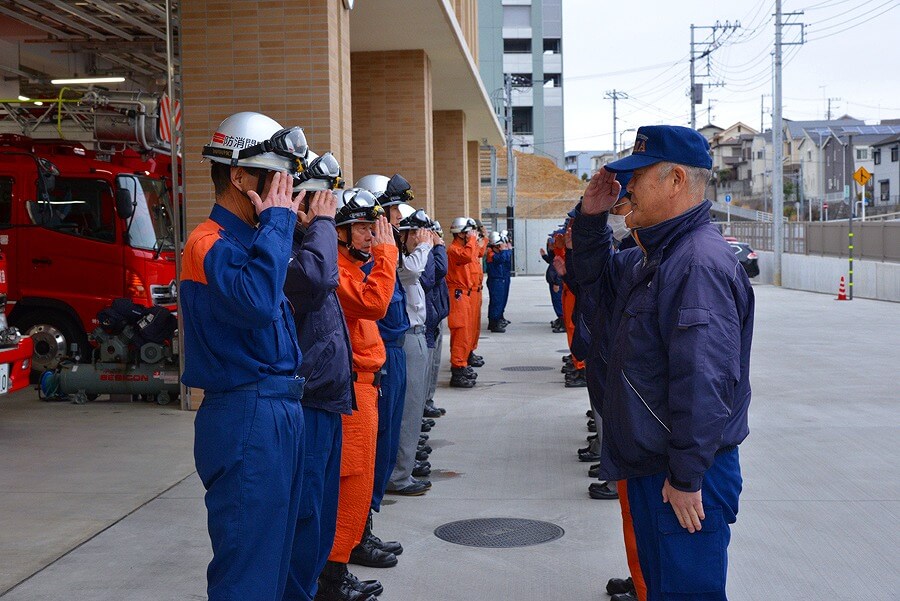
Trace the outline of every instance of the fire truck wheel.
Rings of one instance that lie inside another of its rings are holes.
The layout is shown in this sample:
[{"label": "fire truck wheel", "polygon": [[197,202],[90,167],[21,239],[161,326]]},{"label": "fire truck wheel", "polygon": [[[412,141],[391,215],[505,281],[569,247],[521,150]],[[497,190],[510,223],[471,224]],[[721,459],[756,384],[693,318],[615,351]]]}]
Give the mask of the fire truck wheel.
[{"label": "fire truck wheel", "polygon": [[84,354],[87,348],[86,338],[81,330],[80,326],[62,312],[51,310],[35,309],[24,315],[19,321],[19,330],[31,336],[34,346],[32,366],[32,374],[39,374],[46,370],[55,369],[61,359],[67,356],[73,343],[77,343],[84,361]]}]

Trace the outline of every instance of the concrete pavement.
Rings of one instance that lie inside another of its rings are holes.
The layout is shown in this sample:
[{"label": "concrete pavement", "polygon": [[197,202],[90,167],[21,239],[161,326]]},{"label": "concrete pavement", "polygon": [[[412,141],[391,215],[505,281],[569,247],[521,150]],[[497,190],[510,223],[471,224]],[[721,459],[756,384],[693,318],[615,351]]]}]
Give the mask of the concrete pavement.
[{"label": "concrete pavement", "polygon": [[[895,541],[900,540],[900,448],[897,375],[900,308],[898,304],[861,300],[841,304],[824,295],[757,286],[757,311],[752,368],[751,436],[741,448],[745,487],[730,550],[729,599],[740,601],[767,599],[897,599],[900,577]],[[507,316],[514,322],[503,335],[484,333],[479,351],[487,361],[473,390],[448,389],[446,366],[435,401],[449,410],[431,433],[434,489],[422,498],[391,498],[374,521],[377,535],[402,541],[406,550],[395,569],[353,569],[359,577],[382,579],[386,599],[497,600],[603,600],[606,578],[626,575],[618,502],[589,500],[587,464],[578,463],[574,450],[585,443],[586,390],[563,388],[559,369],[566,338],[549,330],[552,311],[543,278],[514,278]],[[83,406],[40,403],[29,394],[0,399],[0,588],[2,601],[92,601],[205,599],[205,566],[210,556],[200,482],[192,472],[190,414],[150,405],[96,403]],[[449,544],[431,534],[442,523],[477,517],[521,517],[550,521],[565,529],[565,536],[549,543],[516,549],[480,549]],[[512,366],[550,367],[543,371],[505,371]]]}]

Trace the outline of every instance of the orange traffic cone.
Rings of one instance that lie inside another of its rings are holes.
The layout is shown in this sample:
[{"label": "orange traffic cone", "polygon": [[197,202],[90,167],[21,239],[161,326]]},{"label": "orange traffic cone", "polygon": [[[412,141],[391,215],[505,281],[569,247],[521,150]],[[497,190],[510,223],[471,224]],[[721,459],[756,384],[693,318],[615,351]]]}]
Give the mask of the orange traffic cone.
[{"label": "orange traffic cone", "polygon": [[841,301],[845,301],[849,300],[846,293],[845,280],[844,276],[841,276],[840,281],[838,295],[836,300]]}]

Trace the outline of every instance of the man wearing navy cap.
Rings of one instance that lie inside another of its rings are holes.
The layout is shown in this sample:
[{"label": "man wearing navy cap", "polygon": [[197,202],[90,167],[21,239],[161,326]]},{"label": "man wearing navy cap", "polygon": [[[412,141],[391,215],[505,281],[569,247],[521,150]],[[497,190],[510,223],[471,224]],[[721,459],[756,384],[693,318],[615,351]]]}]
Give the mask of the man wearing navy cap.
[{"label": "man wearing navy cap", "polygon": [[[749,363],[755,301],[747,275],[709,217],[710,202],[703,200],[712,165],[707,140],[693,129],[670,126],[640,127],[632,155],[608,165],[590,180],[573,226],[575,264],[580,284],[596,291],[597,307],[592,343],[607,362],[600,412],[604,428],[600,478],[626,481],[641,570],[648,589],[647,600],[724,601],[730,524],[736,521],[741,480],[737,446],[748,436],[747,413],[750,400]],[[625,220],[638,246],[616,253],[612,249],[612,232],[607,223],[610,208],[616,204],[621,187],[614,174],[633,171],[627,187],[632,206]]]}]

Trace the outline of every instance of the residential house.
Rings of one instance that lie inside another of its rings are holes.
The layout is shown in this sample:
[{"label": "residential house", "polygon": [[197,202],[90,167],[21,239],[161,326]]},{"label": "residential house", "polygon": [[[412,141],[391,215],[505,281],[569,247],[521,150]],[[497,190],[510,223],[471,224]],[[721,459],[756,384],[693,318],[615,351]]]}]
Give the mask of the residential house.
[{"label": "residential house", "polygon": [[593,167],[593,157],[602,153],[605,151],[593,150],[586,150],[584,151],[570,151],[565,153],[565,160],[564,169],[568,172],[580,178],[589,177],[597,170]]},{"label": "residential house", "polygon": [[872,144],[873,164],[874,205],[887,205],[900,204],[900,153],[900,134],[895,134]]},{"label": "residential house", "polygon": [[[713,198],[717,200],[724,200],[726,195],[730,195],[734,203],[748,200],[752,197],[753,165],[753,141],[758,132],[741,121],[729,127],[714,133],[710,142],[713,164],[714,181]],[[706,128],[717,127],[711,125]]]}]

